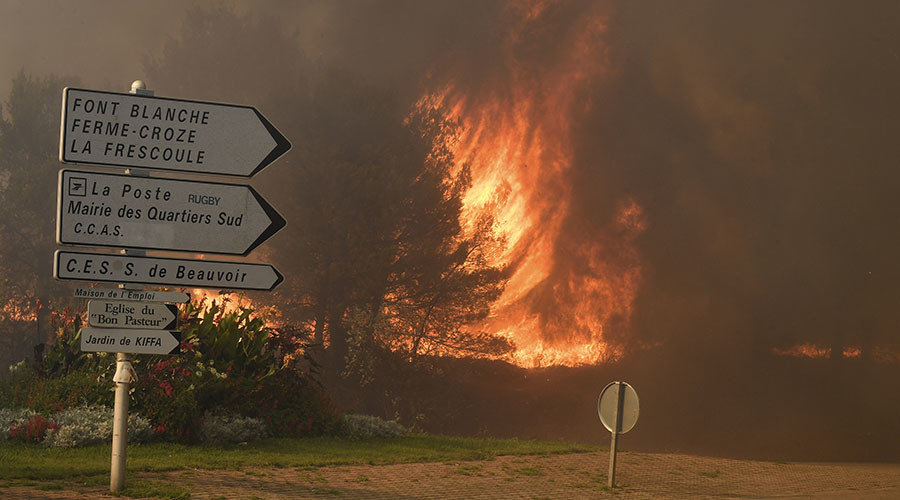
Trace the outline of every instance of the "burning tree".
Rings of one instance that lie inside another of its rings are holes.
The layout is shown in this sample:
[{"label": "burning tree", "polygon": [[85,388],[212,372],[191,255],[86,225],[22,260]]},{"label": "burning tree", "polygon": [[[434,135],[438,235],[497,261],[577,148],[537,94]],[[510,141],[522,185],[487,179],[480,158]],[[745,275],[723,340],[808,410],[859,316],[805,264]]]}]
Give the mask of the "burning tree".
[{"label": "burning tree", "polygon": [[[502,294],[507,278],[504,268],[489,265],[486,256],[488,250],[500,244],[488,229],[493,219],[487,215],[480,220],[483,230],[464,236],[460,221],[463,196],[471,183],[467,165],[460,173],[455,172],[455,158],[450,148],[458,132],[457,125],[447,120],[440,108],[419,108],[408,117],[404,124],[408,139],[414,144],[404,161],[406,170],[391,189],[396,192],[387,201],[398,216],[384,222],[390,237],[381,240],[382,248],[377,251],[386,256],[375,276],[383,276],[367,296],[350,308],[354,313],[347,334],[360,352],[366,346],[387,347],[413,360],[423,354],[481,355],[496,356],[507,353],[513,347],[504,339],[481,331],[471,326],[488,317],[491,304]],[[339,346],[340,341],[332,336],[332,341]]]},{"label": "burning tree", "polygon": [[[365,83],[352,76],[306,58],[293,35],[287,34],[272,19],[244,17],[226,9],[192,10],[180,36],[168,42],[162,57],[148,65],[148,80],[166,86],[164,93],[200,94],[213,99],[241,101],[243,93],[252,91],[258,104],[292,139],[295,148],[274,167],[254,180],[290,222],[284,236],[267,248],[287,279],[274,296],[286,322],[303,325],[327,354],[329,366],[340,371],[347,359],[359,361],[378,349],[397,353],[407,361],[427,354],[500,355],[508,351],[511,343],[469,326],[487,317],[490,304],[499,297],[506,283],[506,270],[485,260],[486,248],[496,243],[489,234],[463,234],[460,221],[462,197],[472,183],[466,169],[458,167],[450,147],[459,131],[443,109],[421,109],[409,114],[410,99]],[[263,58],[243,40],[261,40],[278,58]],[[262,80],[258,75],[277,75]]]},{"label": "burning tree", "polygon": [[326,345],[333,366],[342,366],[346,358],[359,369],[364,359],[372,360],[372,350],[388,349],[412,360],[424,354],[501,355],[509,350],[510,344],[497,337],[472,329],[470,325],[487,317],[490,305],[502,292],[507,277],[504,269],[488,265],[484,250],[494,243],[486,232],[464,237],[460,223],[461,196],[469,186],[469,175],[453,175],[454,157],[447,146],[458,129],[438,109],[421,109],[397,124],[381,148],[357,152],[356,158],[313,161],[303,167],[295,187],[300,190],[299,238],[290,250],[298,279],[290,289],[294,312],[307,321],[317,341]]}]

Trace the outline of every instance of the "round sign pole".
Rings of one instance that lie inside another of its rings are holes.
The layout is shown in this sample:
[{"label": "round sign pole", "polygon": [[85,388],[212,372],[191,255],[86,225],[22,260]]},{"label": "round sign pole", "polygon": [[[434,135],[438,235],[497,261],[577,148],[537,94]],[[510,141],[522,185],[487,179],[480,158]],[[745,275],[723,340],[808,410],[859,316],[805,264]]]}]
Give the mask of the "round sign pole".
[{"label": "round sign pole", "polygon": [[611,433],[610,458],[609,463],[608,484],[609,488],[615,488],[615,479],[618,435],[628,432],[636,423],[639,411],[639,405],[637,395],[633,388],[626,382],[617,381],[609,384],[604,388],[598,401],[598,413],[603,424]]},{"label": "round sign pole", "polygon": [[[129,355],[121,352],[116,354],[117,367],[114,379],[116,386],[114,408],[110,479],[110,493],[120,493],[125,488],[128,432],[127,425],[131,383],[134,381],[134,372]],[[152,95],[152,91],[147,90],[143,81],[137,80],[131,84],[131,94]],[[149,170],[130,169],[126,172],[130,175],[143,176],[149,176]],[[122,253],[146,255],[143,250],[124,250]],[[121,287],[142,290],[143,286],[135,286],[125,284]]]},{"label": "round sign pole", "polygon": [[615,476],[617,452],[617,447],[618,435],[621,430],[621,419],[622,405],[624,401],[624,391],[621,382],[616,382],[616,409],[614,421],[614,428],[611,432],[610,459],[609,461],[608,484],[609,488],[615,488]]},{"label": "round sign pole", "polygon": [[115,493],[121,492],[125,484],[125,471],[127,439],[127,419],[130,394],[129,393],[133,370],[131,366],[129,356],[125,353],[116,353],[117,367],[114,379],[116,386],[114,405],[113,431],[111,460],[110,483],[110,492]]}]

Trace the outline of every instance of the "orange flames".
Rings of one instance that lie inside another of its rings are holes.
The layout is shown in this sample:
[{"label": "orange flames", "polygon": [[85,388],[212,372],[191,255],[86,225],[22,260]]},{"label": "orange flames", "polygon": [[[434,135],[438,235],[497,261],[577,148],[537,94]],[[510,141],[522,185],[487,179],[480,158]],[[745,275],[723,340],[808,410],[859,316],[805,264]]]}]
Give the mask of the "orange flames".
[{"label": "orange flames", "polygon": [[244,294],[240,293],[223,293],[212,290],[202,289],[193,289],[189,291],[192,302],[199,302],[204,309],[207,309],[214,304],[218,306],[222,313],[226,314],[238,311],[241,308],[252,309],[262,314],[269,326],[277,326],[278,320],[280,313],[274,306],[260,306],[256,304]]},{"label": "orange flames", "polygon": [[192,289],[189,293],[192,302],[198,302],[205,308],[211,307],[213,303],[220,307],[224,313],[229,313],[237,311],[240,307],[244,307],[248,308],[252,307],[252,301],[242,294],[222,293],[216,291],[203,289]]},{"label": "orange flames", "polygon": [[14,300],[11,300],[0,308],[0,319],[5,319],[13,321],[30,322],[37,321],[38,316],[38,312],[41,307],[40,303],[38,301],[37,305]]},{"label": "orange flames", "polygon": [[461,135],[450,145],[458,165],[470,165],[473,184],[465,195],[462,217],[464,229],[470,236],[485,213],[493,217],[492,235],[501,243],[489,253],[490,265],[509,267],[512,273],[505,292],[492,307],[492,315],[480,328],[507,337],[518,346],[511,360],[524,367],[589,364],[616,359],[623,353],[604,334],[610,321],[627,328],[641,270],[632,240],[645,226],[641,207],[633,200],[620,200],[618,217],[603,231],[612,241],[584,241],[561,251],[560,239],[570,212],[572,191],[570,183],[574,154],[572,125],[592,104],[577,96],[605,73],[607,57],[602,38],[606,16],[598,10],[579,19],[566,35],[550,62],[534,63],[523,49],[537,44],[528,34],[541,32],[540,25],[553,15],[554,2],[514,2],[509,9],[512,22],[503,42],[504,67],[486,89],[465,89],[452,80],[420,101],[419,106],[440,106],[462,125]]},{"label": "orange flames", "polygon": [[[831,346],[814,344],[808,342],[784,348],[773,348],[772,352],[777,355],[797,358],[818,359],[826,359],[832,356],[833,349]],[[900,360],[900,353],[894,350],[881,346],[872,348],[871,354],[871,358],[878,362],[886,363],[895,362]],[[862,359],[863,350],[858,346],[847,346],[839,351],[841,356],[846,359]]]},{"label": "orange flames", "polygon": [[828,358],[831,354],[831,347],[818,345],[809,343],[805,343],[785,348],[773,348],[773,353],[777,355],[804,358]]}]

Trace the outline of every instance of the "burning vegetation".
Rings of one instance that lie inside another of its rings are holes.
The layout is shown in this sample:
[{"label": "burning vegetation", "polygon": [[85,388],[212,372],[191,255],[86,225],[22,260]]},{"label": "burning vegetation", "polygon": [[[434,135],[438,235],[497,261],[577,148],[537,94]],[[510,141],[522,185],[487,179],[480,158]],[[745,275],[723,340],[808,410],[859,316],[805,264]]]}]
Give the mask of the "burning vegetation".
[{"label": "burning vegetation", "polygon": [[498,69],[491,70],[484,84],[472,86],[451,75],[435,77],[441,86],[417,104],[446,110],[449,117],[460,124],[460,133],[447,145],[454,155],[456,170],[471,176],[471,186],[464,192],[461,219],[465,235],[488,231],[492,239],[485,258],[491,264],[508,270],[510,277],[500,297],[491,306],[491,314],[476,326],[507,339],[516,346],[509,360],[526,367],[593,364],[618,359],[623,348],[606,334],[607,329],[628,330],[641,274],[640,258],[634,242],[645,226],[642,209],[636,201],[626,197],[617,199],[618,211],[594,233],[571,246],[562,236],[571,213],[574,149],[572,127],[588,113],[594,112],[592,101],[583,99],[586,91],[607,73],[609,63],[604,33],[608,17],[599,3],[589,8],[555,40],[550,58],[527,49],[545,42],[548,31],[559,30],[560,5],[552,2],[509,2],[503,14],[506,20],[497,47]]},{"label": "burning vegetation", "polygon": [[[184,8],[177,29],[146,58],[141,74],[75,75],[79,78],[127,83],[140,75],[159,95],[227,102],[252,102],[290,138],[295,148],[252,180],[289,223],[253,256],[275,263],[287,279],[272,296],[194,291],[194,301],[269,310],[270,325],[296,327],[349,402],[413,420],[447,409],[423,394],[453,392],[463,409],[548,407],[543,424],[523,423],[521,435],[539,427],[551,436],[574,409],[591,417],[574,426],[589,437],[596,423],[584,400],[601,380],[626,378],[672,418],[645,421],[661,440],[722,411],[746,429],[760,427],[754,397],[803,419],[830,408],[829,395],[860,381],[872,382],[871,392],[852,390],[855,406],[874,409],[867,422],[876,428],[897,412],[896,400],[875,395],[897,393],[900,315],[897,311],[900,239],[889,226],[897,218],[894,115],[900,73],[890,64],[900,43],[894,2],[855,9],[839,1],[778,3],[544,0],[401,2],[403,8],[385,8],[383,2],[286,2],[267,14],[254,8]],[[0,218],[1,314],[26,326],[31,345],[52,340],[50,311],[73,304],[67,288],[49,279],[58,132],[59,90],[78,78],[21,75],[13,79],[0,124]],[[758,383],[797,381],[796,399],[759,393]],[[826,426],[794,425],[814,444],[845,416],[835,414]],[[532,389],[553,404],[510,396],[497,404],[497,393],[522,395]],[[508,415],[498,410],[484,419],[511,433]],[[768,421],[787,440],[789,418]],[[722,443],[735,439],[723,424],[716,435]],[[760,446],[758,436],[747,434],[747,447]]]}]

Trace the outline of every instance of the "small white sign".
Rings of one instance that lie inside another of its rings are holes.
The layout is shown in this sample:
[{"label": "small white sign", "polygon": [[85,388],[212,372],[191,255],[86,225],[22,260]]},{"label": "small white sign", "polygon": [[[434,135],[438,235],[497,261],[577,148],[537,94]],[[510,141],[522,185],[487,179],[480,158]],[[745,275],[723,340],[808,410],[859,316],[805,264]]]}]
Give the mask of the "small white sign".
[{"label": "small white sign", "polygon": [[90,300],[88,306],[88,324],[92,326],[110,328],[147,329],[153,329],[170,330],[175,328],[177,324],[178,311],[176,305],[148,302],[110,301],[105,300]]},{"label": "small white sign", "polygon": [[59,172],[58,195],[57,243],[67,244],[246,255],[285,226],[285,221],[254,189],[246,185],[140,177],[63,169]]},{"label": "small white sign", "polygon": [[146,290],[134,290],[114,288],[102,288],[76,287],[73,292],[74,298],[91,299],[104,299],[138,301],[163,302],[186,303],[190,298],[188,294],[183,292],[160,291]]},{"label": "small white sign", "polygon": [[180,343],[180,331],[156,330],[120,329],[82,327],[80,331],[81,350],[85,352],[118,352],[138,354],[172,354],[178,350]]},{"label": "small white sign", "polygon": [[228,104],[165,98],[146,95],[68,88],[63,90],[60,150],[61,162],[135,167],[251,177],[291,148],[289,141],[253,107]]},{"label": "small white sign", "polygon": [[150,257],[143,257],[102,253],[76,252],[57,250],[54,255],[54,278],[62,280],[75,280],[97,282],[127,283],[192,288],[200,288],[238,290],[272,290],[283,281],[283,276],[270,264]]},{"label": "small white sign", "polygon": [[604,388],[598,400],[598,413],[602,423],[609,431],[619,434],[624,434],[631,430],[637,422],[639,414],[639,399],[636,392],[632,386],[626,382],[612,382]]}]

